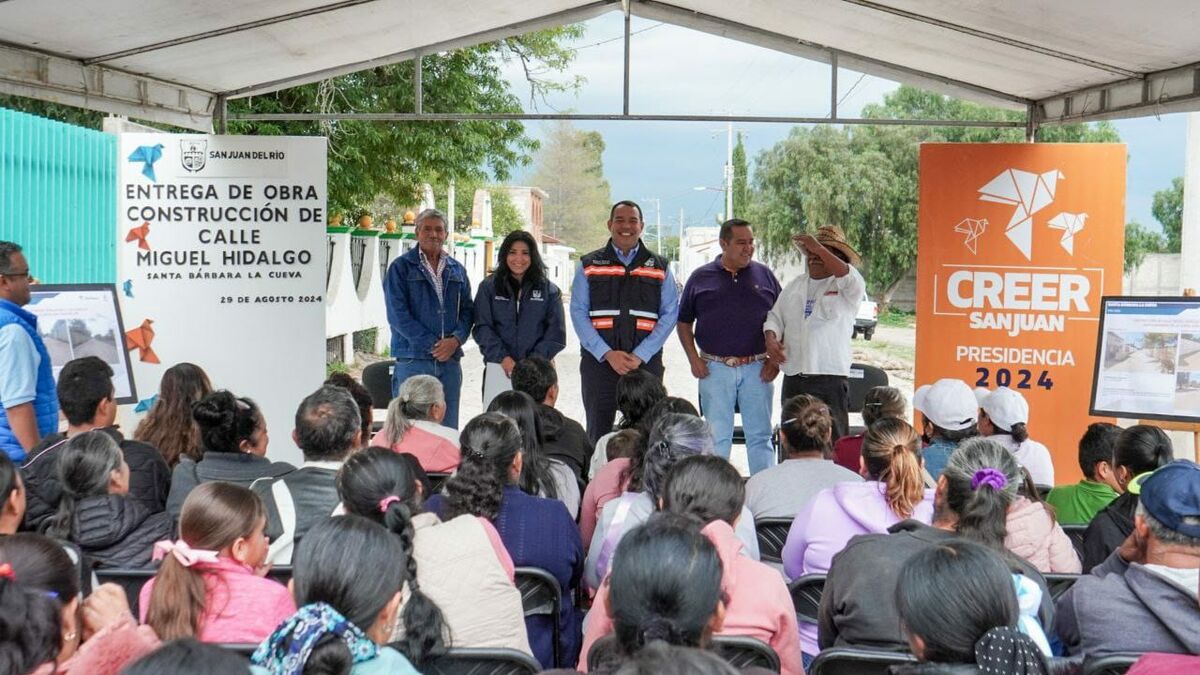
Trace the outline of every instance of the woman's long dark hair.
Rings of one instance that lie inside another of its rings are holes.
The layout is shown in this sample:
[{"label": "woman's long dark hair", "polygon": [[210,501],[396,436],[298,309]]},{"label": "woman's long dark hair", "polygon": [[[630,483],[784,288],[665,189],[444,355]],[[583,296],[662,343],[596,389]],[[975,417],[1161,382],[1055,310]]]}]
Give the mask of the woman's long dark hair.
[{"label": "woman's long dark hair", "polygon": [[523,230],[516,230],[508,234],[501,243],[497,257],[497,265],[494,273],[495,289],[497,293],[505,297],[510,297],[515,285],[515,280],[508,265],[507,257],[513,245],[519,242],[526,244],[529,251],[531,264],[525,273],[521,282],[522,286],[538,286],[546,279],[546,267],[541,257],[538,245],[531,234]]},{"label": "woman's long dark hair", "polygon": [[624,536],[618,545],[613,560],[609,582],[609,605],[619,649],[626,656],[636,654],[643,646],[660,639],[670,644],[695,647],[702,646],[706,629],[721,597],[722,564],[712,543],[701,534],[693,519],[660,512]]},{"label": "woman's long dark hair", "polygon": [[72,437],[66,443],[59,455],[56,471],[62,490],[57,512],[43,526],[44,532],[52,537],[70,540],[73,522],[78,502],[84,498],[108,494],[111,473],[121,467],[123,460],[121,449],[109,435],[102,431],[89,431]]},{"label": "woman's long dark hair", "polygon": [[937,663],[975,663],[976,644],[993,628],[1016,627],[1019,609],[1011,572],[1005,562],[995,551],[974,542],[953,540],[946,543],[924,549],[911,558],[901,569],[895,592],[895,602],[904,630],[910,635],[920,636],[925,645],[922,660]]},{"label": "woman's long dark hair", "polygon": [[559,495],[550,468],[549,461],[542,448],[543,433],[536,402],[527,394],[516,390],[499,393],[489,405],[488,412],[498,412],[513,419],[521,431],[522,438],[523,462],[522,471],[518,483],[522,490],[528,494],[556,499]]},{"label": "woman's long dark hair", "polygon": [[639,436],[631,458],[630,464],[622,473],[620,479],[622,483],[628,482],[630,492],[642,490],[642,480],[645,470],[645,458],[651,432],[654,425],[663,416],[670,413],[678,413],[699,416],[697,409],[688,400],[677,397],[666,396],[653,405],[638,421],[632,428],[639,432]]},{"label": "woman's long dark hair", "polygon": [[618,427],[622,429],[635,427],[646,413],[667,396],[667,392],[661,379],[643,368],[622,375],[618,380],[616,388],[616,405],[621,417]]},{"label": "woman's long dark hair", "polygon": [[465,426],[460,435],[461,462],[456,472],[446,483],[447,514],[450,519],[464,513],[494,520],[499,511],[505,486],[511,483],[509,473],[515,457],[521,452],[523,440],[517,424],[509,417],[500,413],[488,412],[475,417]]},{"label": "woman's long dark hair", "polygon": [[0,577],[0,673],[26,673],[45,663],[53,661],[58,657],[62,642],[62,609],[79,595],[79,570],[60,544],[49,537],[30,533],[19,533],[0,538],[0,563],[11,566],[13,579]]},{"label": "woman's long dark hair", "polygon": [[[945,481],[945,504],[957,517],[957,532],[961,537],[985,545],[999,552],[1005,552],[1004,541],[1007,535],[1007,511],[1016,499],[1023,476],[1021,467],[1010,452],[997,442],[983,438],[972,438],[961,443],[950,455],[942,475]],[[1003,487],[994,486],[1000,481],[980,482],[975,479],[985,469],[1003,473]]]},{"label": "woman's long dark hair", "polygon": [[1137,425],[1125,428],[1117,439],[1113,456],[1114,467],[1125,467],[1129,472],[1131,477],[1157,469],[1173,461],[1173,448],[1170,439],[1164,431],[1158,427],[1149,425]]},{"label": "woman's long dark hair", "polygon": [[682,459],[669,471],[662,494],[663,511],[696,518],[702,526],[714,521],[723,521],[733,525],[741,513],[745,498],[744,482],[738,471],[726,460],[716,455],[694,455]]},{"label": "woman's long dark hair", "polygon": [[[364,632],[370,629],[394,595],[402,590],[407,579],[407,558],[400,539],[375,522],[355,515],[333,517],[319,522],[310,529],[298,545],[294,561],[293,592],[297,606],[323,602],[331,606]],[[307,660],[304,671],[308,675],[344,674],[351,672],[352,656],[345,643],[330,633],[319,641]]]},{"label": "woman's long dark hair", "polygon": [[185,362],[174,365],[165,371],[161,380],[158,398],[134,432],[134,439],[147,443],[159,449],[168,465],[172,469],[183,456],[198,461],[201,456],[199,427],[193,417],[192,406],[212,392],[212,386],[206,373],[198,365]]},{"label": "woman's long dark hair", "polygon": [[[339,495],[347,513],[364,517],[380,524],[399,537],[407,560],[407,579],[410,592],[402,614],[404,633],[398,641],[403,652],[418,666],[433,655],[443,653],[449,642],[444,617],[439,607],[420,590],[417,563],[414,553],[415,533],[413,517],[421,512],[420,503],[421,494],[417,488],[418,478],[404,458],[389,449],[369,448],[352,455],[338,472],[336,483]],[[385,509],[380,507],[388,497],[395,497]]]}]

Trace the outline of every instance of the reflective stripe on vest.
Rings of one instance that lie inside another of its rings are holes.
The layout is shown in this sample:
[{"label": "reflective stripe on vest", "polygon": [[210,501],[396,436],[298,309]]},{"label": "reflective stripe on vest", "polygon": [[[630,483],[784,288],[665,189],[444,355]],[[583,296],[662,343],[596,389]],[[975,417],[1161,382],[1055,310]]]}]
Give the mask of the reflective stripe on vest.
[{"label": "reflective stripe on vest", "polygon": [[636,319],[635,329],[643,331],[652,331],[656,325],[656,321],[645,319]]},{"label": "reflective stripe on vest", "polygon": [[606,318],[600,318],[592,319],[591,322],[594,328],[598,330],[605,329],[612,329],[614,326],[614,318],[610,317]]},{"label": "reflective stripe on vest", "polygon": [[662,269],[643,267],[638,267],[628,272],[633,276],[639,276],[657,279],[664,282],[666,278],[666,271]]},{"label": "reflective stripe on vest", "polygon": [[659,317],[658,313],[654,312],[649,312],[637,310],[629,310],[629,314],[635,317],[639,317],[648,319],[657,320]]},{"label": "reflective stripe on vest", "polygon": [[626,272],[624,266],[614,265],[603,266],[599,265],[584,266],[585,276],[624,276]]},{"label": "reflective stripe on vest", "polygon": [[610,316],[614,317],[620,315],[620,310],[616,309],[612,310],[589,310],[589,316],[594,317],[603,317]]}]

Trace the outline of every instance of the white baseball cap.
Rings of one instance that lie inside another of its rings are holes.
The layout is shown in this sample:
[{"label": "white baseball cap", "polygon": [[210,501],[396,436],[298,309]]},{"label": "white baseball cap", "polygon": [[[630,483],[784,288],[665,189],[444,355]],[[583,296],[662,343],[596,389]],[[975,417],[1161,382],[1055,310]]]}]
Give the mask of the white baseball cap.
[{"label": "white baseball cap", "polygon": [[976,399],[970,387],[960,379],[944,378],[931,385],[924,385],[916,390],[912,401],[914,409],[919,411],[935,425],[948,431],[964,430],[977,422],[978,408]]},{"label": "white baseball cap", "polygon": [[1000,387],[992,391],[980,388],[975,391],[979,407],[987,414],[993,425],[1005,431],[1011,431],[1014,424],[1028,424],[1029,416],[1029,407],[1027,402],[1020,393],[1007,387]]}]

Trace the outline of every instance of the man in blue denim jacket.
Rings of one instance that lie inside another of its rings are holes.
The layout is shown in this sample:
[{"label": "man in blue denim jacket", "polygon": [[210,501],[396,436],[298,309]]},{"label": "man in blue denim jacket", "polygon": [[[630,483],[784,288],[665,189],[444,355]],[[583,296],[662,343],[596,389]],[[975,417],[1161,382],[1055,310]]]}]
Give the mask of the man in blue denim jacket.
[{"label": "man in blue denim jacket", "polygon": [[394,397],[402,382],[413,375],[426,374],[436,377],[443,385],[446,403],[443,425],[457,429],[462,374],[460,360],[463,354],[461,347],[470,334],[473,318],[471,287],[465,268],[442,250],[447,236],[446,217],[436,209],[425,209],[415,218],[415,226],[418,246],[393,261],[384,280],[385,303],[392,334],[391,353],[396,362],[393,374],[392,391]]}]

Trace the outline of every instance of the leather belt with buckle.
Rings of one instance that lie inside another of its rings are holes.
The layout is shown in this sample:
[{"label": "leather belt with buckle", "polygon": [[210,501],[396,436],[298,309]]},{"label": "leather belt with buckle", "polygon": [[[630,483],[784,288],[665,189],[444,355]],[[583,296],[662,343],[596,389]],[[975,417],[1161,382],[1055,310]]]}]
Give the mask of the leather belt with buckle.
[{"label": "leather belt with buckle", "polygon": [[768,354],[764,353],[750,356],[734,356],[722,357],[700,352],[700,355],[704,360],[721,363],[726,366],[733,368],[746,365],[757,362],[768,360]]}]

